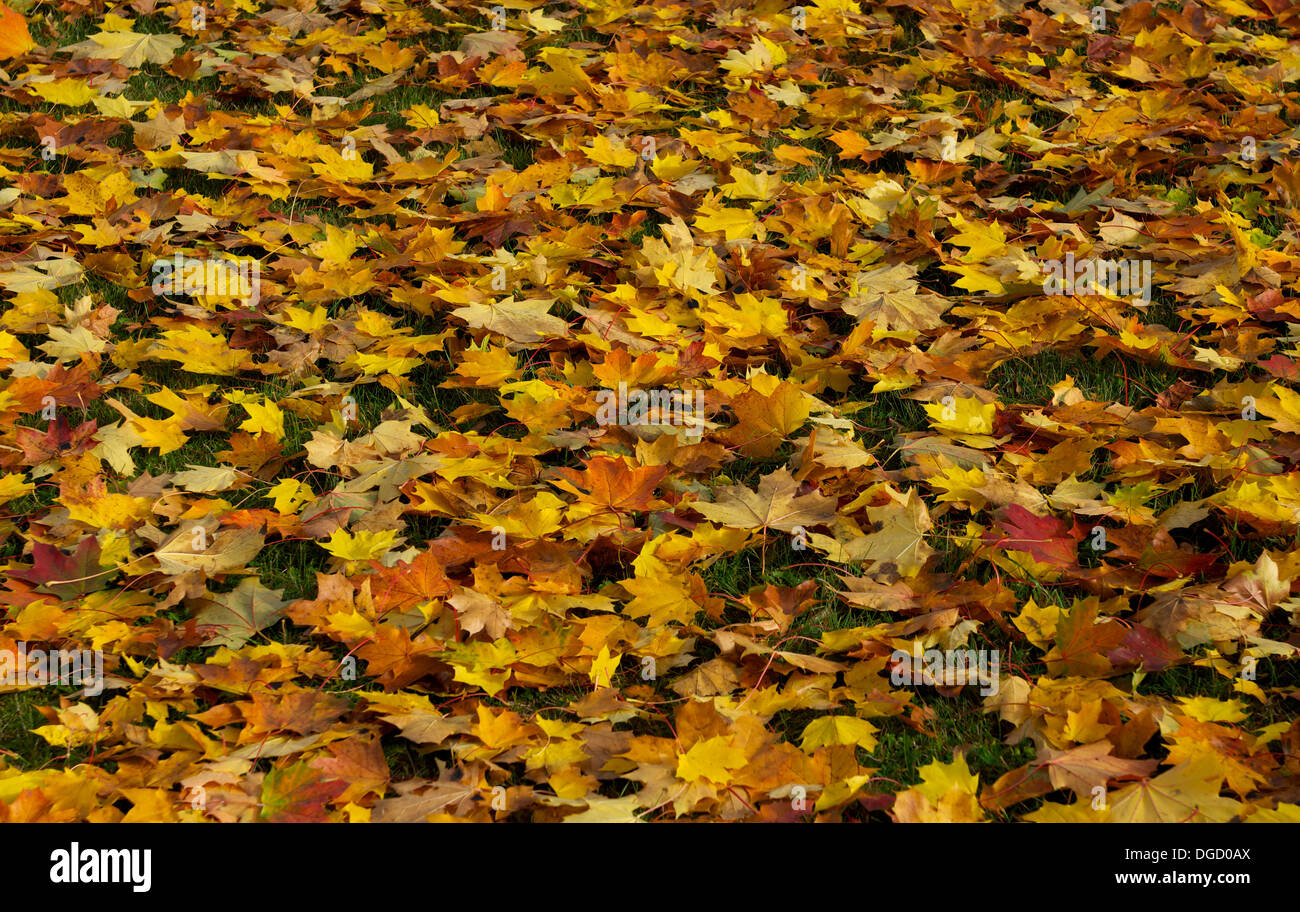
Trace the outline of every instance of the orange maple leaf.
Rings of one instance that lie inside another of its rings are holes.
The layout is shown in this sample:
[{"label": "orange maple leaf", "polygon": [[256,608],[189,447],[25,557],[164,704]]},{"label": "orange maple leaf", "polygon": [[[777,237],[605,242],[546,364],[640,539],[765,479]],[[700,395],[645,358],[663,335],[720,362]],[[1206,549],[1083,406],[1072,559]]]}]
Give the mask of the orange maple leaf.
[{"label": "orange maple leaf", "polygon": [[27,24],[23,16],[17,12],[0,3],[0,58],[9,59],[22,56],[34,46]]}]

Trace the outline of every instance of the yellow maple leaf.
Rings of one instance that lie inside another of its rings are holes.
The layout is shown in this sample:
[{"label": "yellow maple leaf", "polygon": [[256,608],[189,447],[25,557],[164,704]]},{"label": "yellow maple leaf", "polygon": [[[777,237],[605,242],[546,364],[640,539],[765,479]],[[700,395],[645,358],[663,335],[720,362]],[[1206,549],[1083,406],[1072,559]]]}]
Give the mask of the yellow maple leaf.
[{"label": "yellow maple leaf", "polygon": [[876,729],[869,721],[852,716],[828,715],[814,720],[805,727],[802,733],[800,749],[810,752],[821,746],[854,744],[870,751],[876,747],[877,741],[875,737]]},{"label": "yellow maple leaf", "polygon": [[963,755],[960,751],[955,754],[952,763],[933,762],[919,769],[923,782],[896,795],[893,815],[901,822],[978,822],[984,820],[984,813],[977,800],[978,778],[970,772]]},{"label": "yellow maple leaf", "polygon": [[398,532],[391,530],[375,532],[361,530],[353,535],[341,529],[336,529],[322,547],[332,555],[350,562],[370,560],[378,558],[388,552],[396,542]]},{"label": "yellow maple leaf", "polygon": [[716,784],[725,785],[734,778],[734,771],[743,767],[748,762],[744,751],[732,745],[729,736],[717,736],[696,742],[685,753],[678,756],[677,777],[688,782],[700,779],[706,779]]},{"label": "yellow maple leaf", "polygon": [[123,494],[104,494],[97,497],[92,496],[82,499],[65,498],[61,500],[68,509],[69,518],[95,529],[123,529],[132,528],[149,516],[153,500],[149,498],[138,498]]},{"label": "yellow maple leaf", "polygon": [[1185,697],[1179,699],[1184,713],[1201,722],[1222,722],[1233,723],[1243,721],[1247,716],[1243,704],[1237,700],[1219,700],[1212,697],[1201,696],[1191,698]]},{"label": "yellow maple leaf", "polygon": [[349,262],[362,243],[355,232],[349,229],[345,230],[331,224],[325,224],[325,238],[309,245],[309,250],[316,256],[321,258],[325,264],[341,264]]},{"label": "yellow maple leaf", "polygon": [[35,490],[35,485],[27,481],[23,474],[7,473],[0,477],[0,503],[5,503],[15,498],[29,493]]},{"label": "yellow maple leaf", "polygon": [[996,410],[995,403],[983,403],[976,397],[952,397],[950,401],[930,404],[925,404],[923,408],[930,417],[933,425],[937,428],[955,431],[964,434],[990,434],[993,429],[993,421]]},{"label": "yellow maple leaf", "polygon": [[296,479],[290,478],[284,478],[266,492],[266,496],[271,499],[277,512],[283,515],[287,515],[296,512],[301,505],[314,499],[315,495],[309,487]]},{"label": "yellow maple leaf", "polygon": [[611,686],[612,677],[617,670],[621,660],[621,654],[616,653],[612,654],[607,645],[603,645],[598,655],[592,662],[592,666],[589,672],[589,678],[594,686],[598,688]]},{"label": "yellow maple leaf", "polygon": [[986,261],[1005,252],[1007,248],[1005,233],[998,222],[969,222],[958,213],[954,213],[950,218],[951,225],[958,229],[958,233],[949,239],[948,243],[969,248],[968,252],[961,258],[967,263]]},{"label": "yellow maple leaf", "polygon": [[1220,795],[1225,774],[1218,762],[1211,756],[1197,755],[1154,778],[1134,783],[1116,793],[1110,803],[1111,819],[1118,822],[1153,823],[1176,822],[1225,822],[1240,813],[1241,803]]},{"label": "yellow maple leaf", "polygon": [[320,177],[327,180],[349,183],[370,181],[374,175],[374,167],[357,152],[345,155],[331,146],[323,145],[317,150],[322,162],[310,164],[312,171]]},{"label": "yellow maple leaf", "polygon": [[442,123],[440,117],[436,110],[426,105],[418,104],[401,112],[407,123],[413,130],[427,129],[437,126]]},{"label": "yellow maple leaf", "polygon": [[703,232],[723,232],[726,240],[731,241],[753,237],[758,223],[752,211],[748,209],[718,206],[714,200],[706,200],[696,212],[693,224]]},{"label": "yellow maple leaf", "polygon": [[958,750],[951,763],[943,763],[936,761],[919,768],[922,782],[914,788],[924,796],[935,802],[954,789],[969,795],[975,795],[978,790],[978,776],[970,772],[963,753]]},{"label": "yellow maple leaf", "polygon": [[80,107],[88,103],[98,95],[98,91],[83,80],[71,78],[63,78],[50,81],[29,84],[28,88],[43,99],[52,103],[72,107]]},{"label": "yellow maple leaf", "polygon": [[644,822],[634,813],[637,809],[644,806],[645,802],[636,793],[619,798],[607,798],[596,796],[587,799],[587,810],[566,816],[562,821],[566,823],[635,823]]},{"label": "yellow maple leaf", "polygon": [[180,422],[173,419],[157,419],[138,417],[130,421],[130,428],[140,439],[140,445],[148,447],[157,447],[160,455],[174,451],[184,446],[188,438],[182,429]]},{"label": "yellow maple leaf", "polygon": [[258,434],[265,433],[269,434],[277,441],[283,440],[285,435],[284,420],[284,412],[273,402],[258,403],[251,401],[241,403],[251,416],[239,425],[239,429]]},{"label": "yellow maple leaf", "polygon": [[248,362],[249,354],[243,350],[230,350],[224,337],[207,331],[192,322],[180,328],[165,330],[148,350],[149,357],[179,362],[190,372],[223,375],[234,374]]},{"label": "yellow maple leaf", "polygon": [[732,182],[720,186],[723,194],[727,199],[745,199],[763,201],[769,201],[774,198],[783,183],[780,175],[760,172],[752,172],[734,166],[731,171]]},{"label": "yellow maple leaf", "polygon": [[581,150],[590,160],[610,169],[619,170],[629,168],[635,164],[638,154],[620,137],[616,139],[606,135],[602,134],[594,137],[592,146]]},{"label": "yellow maple leaf", "polygon": [[735,76],[746,76],[760,72],[769,72],[786,63],[788,59],[786,51],[779,45],[760,34],[744,53],[736,49],[730,50],[719,66]]}]

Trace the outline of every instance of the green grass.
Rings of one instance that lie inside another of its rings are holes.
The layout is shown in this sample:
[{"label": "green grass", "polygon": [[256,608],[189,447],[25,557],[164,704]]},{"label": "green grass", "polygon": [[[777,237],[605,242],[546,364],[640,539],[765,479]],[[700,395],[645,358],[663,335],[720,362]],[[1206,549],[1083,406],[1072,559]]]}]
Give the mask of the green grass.
[{"label": "green grass", "polygon": [[83,759],[87,751],[81,748],[68,749],[51,745],[42,737],[33,733],[33,729],[50,724],[38,710],[38,706],[59,706],[59,694],[70,695],[76,693],[78,688],[58,686],[12,692],[0,697],[0,744],[3,748],[5,763],[26,771],[71,766]]},{"label": "green grass", "polygon": [[1050,403],[1053,395],[1051,387],[1069,376],[1080,391],[1090,400],[1103,403],[1118,403],[1140,408],[1155,404],[1155,397],[1183,377],[1176,369],[1115,354],[1099,359],[1087,354],[1048,350],[1041,353],[1004,362],[991,372],[990,385],[1004,402],[1046,405]]}]

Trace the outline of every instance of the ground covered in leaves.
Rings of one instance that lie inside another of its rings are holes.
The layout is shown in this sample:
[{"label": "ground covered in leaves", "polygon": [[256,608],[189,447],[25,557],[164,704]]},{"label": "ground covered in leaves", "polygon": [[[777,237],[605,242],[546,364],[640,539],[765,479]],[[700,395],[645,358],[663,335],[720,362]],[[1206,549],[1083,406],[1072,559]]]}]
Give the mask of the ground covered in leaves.
[{"label": "ground covered in leaves", "polygon": [[[7,678],[0,695],[0,818],[10,820],[1300,820],[1296,581],[1300,581],[1300,316],[1298,7],[1282,0],[1080,5],[1072,1],[721,2],[446,3],[393,0],[222,0],[179,3],[24,2],[0,18],[0,464],[1,651],[102,650],[103,692]],[[970,650],[998,661],[993,686],[899,682],[899,651]],[[1052,285],[1051,265],[1089,260],[1151,269],[1149,295]],[[619,386],[701,405],[702,426],[601,411]],[[256,278],[251,295],[157,281],[171,263],[223,261]]]}]

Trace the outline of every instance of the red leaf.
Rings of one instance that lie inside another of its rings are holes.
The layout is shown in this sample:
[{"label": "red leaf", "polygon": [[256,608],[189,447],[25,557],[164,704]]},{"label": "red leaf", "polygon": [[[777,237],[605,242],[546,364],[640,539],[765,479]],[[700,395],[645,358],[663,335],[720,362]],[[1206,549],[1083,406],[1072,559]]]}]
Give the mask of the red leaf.
[{"label": "red leaf", "polygon": [[59,414],[56,420],[52,421],[46,430],[22,427],[16,430],[16,442],[23,452],[22,465],[37,465],[51,459],[68,457],[78,455],[93,446],[92,438],[98,428],[95,420],[87,421],[71,430],[63,414]]},{"label": "red leaf", "polygon": [[33,543],[34,566],[26,570],[12,571],[10,577],[38,585],[38,591],[54,594],[59,598],[65,600],[104,588],[111,574],[102,573],[99,566],[100,546],[96,538],[88,537],[80,541],[75,552],[69,555],[52,546],[38,542]]},{"label": "red leaf", "polygon": [[261,797],[263,819],[269,822],[324,822],[328,819],[323,805],[340,795],[347,787],[347,783],[336,779],[327,779],[305,763],[300,762],[286,768],[269,772],[263,783]]},{"label": "red leaf", "polygon": [[1153,672],[1161,670],[1183,658],[1184,654],[1178,647],[1162,638],[1157,632],[1146,626],[1138,625],[1129,629],[1119,646],[1108,653],[1108,658],[1116,667],[1139,666],[1145,671]]},{"label": "red leaf", "polygon": [[1028,553],[1039,563],[1057,567],[1074,566],[1077,562],[1077,543],[1079,539],[1066,523],[1053,517],[1039,517],[1018,504],[1010,504],[997,524],[1001,536],[991,531],[985,534],[984,541],[988,546]]}]

